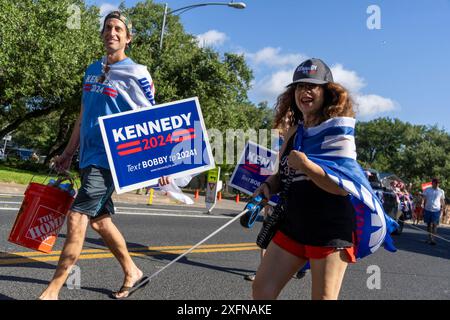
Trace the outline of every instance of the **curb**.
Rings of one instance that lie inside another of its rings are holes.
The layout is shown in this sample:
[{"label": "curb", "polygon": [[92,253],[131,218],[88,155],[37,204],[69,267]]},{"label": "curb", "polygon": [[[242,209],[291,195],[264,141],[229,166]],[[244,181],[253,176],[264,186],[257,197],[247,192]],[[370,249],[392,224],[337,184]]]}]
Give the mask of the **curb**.
[{"label": "curb", "polygon": [[[204,209],[206,210],[205,197],[200,195],[198,199],[193,199],[193,196],[189,193],[185,193],[194,200],[194,204],[190,205],[186,205],[178,202],[168,196],[164,195],[159,191],[155,191],[153,198],[153,205],[171,205],[181,207],[192,207]],[[141,190],[141,194],[136,194],[136,191],[132,191],[124,194],[113,194],[112,198],[114,202],[120,202],[140,204],[147,204],[148,206],[149,195],[145,195]],[[28,186],[14,183],[10,183],[0,182],[0,194],[7,195],[23,195],[27,187]],[[240,210],[244,210],[246,202],[236,203],[234,200],[222,199],[221,201],[217,201],[215,208],[221,209]]]}]

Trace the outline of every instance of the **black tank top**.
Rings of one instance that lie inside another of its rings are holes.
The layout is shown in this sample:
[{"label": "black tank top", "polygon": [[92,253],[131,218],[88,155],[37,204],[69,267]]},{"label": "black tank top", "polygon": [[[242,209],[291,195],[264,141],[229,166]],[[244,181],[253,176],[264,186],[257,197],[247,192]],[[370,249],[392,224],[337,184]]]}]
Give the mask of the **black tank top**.
[{"label": "black tank top", "polygon": [[[355,214],[349,196],[341,196],[332,194],[325,191],[312,182],[309,177],[299,171],[296,171],[287,196],[286,216],[280,225],[280,230],[289,237],[298,242],[305,245],[333,247],[349,247],[353,245],[353,233],[355,229]],[[285,182],[291,169],[287,166],[287,157],[293,148],[294,134],[288,141],[286,149],[282,155],[279,167],[279,171],[282,185]]]}]

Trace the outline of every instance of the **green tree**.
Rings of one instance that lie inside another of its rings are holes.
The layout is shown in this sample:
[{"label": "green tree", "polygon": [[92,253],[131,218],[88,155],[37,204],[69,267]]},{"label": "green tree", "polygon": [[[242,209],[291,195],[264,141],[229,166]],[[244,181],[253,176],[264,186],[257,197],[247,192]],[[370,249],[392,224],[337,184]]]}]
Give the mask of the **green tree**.
[{"label": "green tree", "polygon": [[356,129],[356,139],[358,159],[363,166],[373,168],[381,171],[394,173],[409,183],[412,183],[415,190],[420,189],[420,185],[425,182],[429,182],[434,177],[440,177],[442,187],[448,195],[450,191],[450,142],[450,134],[434,126],[430,127],[406,123],[397,119],[381,118],[371,121],[358,123]]},{"label": "green tree", "polygon": [[[6,0],[0,0],[0,16],[7,25],[0,29],[2,48],[0,55],[0,137],[15,129],[14,139],[18,144],[39,150],[50,157],[60,152],[67,142],[79,109],[81,98],[81,83],[84,72],[88,65],[102,56],[103,50],[99,34],[99,10],[95,7],[87,7],[84,1],[63,0],[56,3],[49,0],[26,0],[15,6]],[[222,55],[210,48],[200,48],[195,37],[185,32],[178,16],[168,14],[163,49],[158,48],[163,14],[163,5],[147,0],[127,9],[122,2],[120,8],[132,19],[134,32],[131,50],[127,53],[138,63],[147,65],[155,83],[157,103],[163,103],[195,96],[199,98],[207,128],[228,129],[271,128],[272,110],[265,104],[256,106],[249,101],[247,95],[253,76],[242,55],[227,53]],[[68,8],[75,3],[81,10],[81,24],[79,29],[70,29],[66,25],[73,13]]]},{"label": "green tree", "polygon": [[207,128],[237,128],[248,124],[248,120],[240,112],[244,106],[249,105],[247,94],[253,76],[242,55],[227,53],[222,57],[216,52],[210,48],[200,48],[194,36],[186,33],[177,16],[173,15],[167,15],[165,36],[162,50],[159,50],[159,41],[163,12],[163,6],[148,0],[126,10],[130,16],[136,30],[130,55],[135,61],[148,66],[155,83],[157,104],[195,96],[199,96],[199,99]]},{"label": "green tree", "polygon": [[[0,31],[0,40],[2,44],[0,55],[0,138],[12,131],[20,129],[21,125],[38,118],[58,111],[64,115],[71,114],[79,110],[81,95],[81,83],[85,67],[100,53],[101,43],[99,36],[98,9],[94,7],[87,8],[84,1],[62,0],[58,1],[44,0],[35,1],[29,0],[14,2],[7,0],[0,0],[0,17],[2,24]],[[28,138],[38,140],[39,126],[36,126],[36,131]],[[63,115],[60,120],[68,120]],[[26,125],[21,128],[28,129]]]},{"label": "green tree", "polygon": [[395,161],[397,161],[397,152],[405,141],[402,136],[407,125],[397,119],[380,118],[367,122],[358,122],[356,128],[356,139],[358,159],[362,162],[375,169],[385,171],[390,168]]},{"label": "green tree", "polygon": [[434,177],[439,177],[442,185],[447,191],[450,191],[450,135],[443,130],[439,130],[437,127],[411,126],[405,133],[405,147],[399,150],[399,161],[392,167],[399,172],[409,181],[413,183],[416,189],[419,188],[421,183],[430,181]]}]

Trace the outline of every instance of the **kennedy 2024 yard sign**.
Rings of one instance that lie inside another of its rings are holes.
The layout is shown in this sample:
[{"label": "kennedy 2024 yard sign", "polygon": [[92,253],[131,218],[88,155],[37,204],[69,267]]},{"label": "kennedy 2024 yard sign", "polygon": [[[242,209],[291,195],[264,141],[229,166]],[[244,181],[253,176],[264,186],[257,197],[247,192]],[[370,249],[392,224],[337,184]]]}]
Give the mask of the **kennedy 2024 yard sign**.
[{"label": "kennedy 2024 yard sign", "polygon": [[117,193],[122,193],[157,183],[158,178],[169,175],[173,178],[177,178],[206,171],[215,167],[211,149],[198,100],[197,97],[160,105],[148,108],[120,113],[99,118],[100,127]]}]

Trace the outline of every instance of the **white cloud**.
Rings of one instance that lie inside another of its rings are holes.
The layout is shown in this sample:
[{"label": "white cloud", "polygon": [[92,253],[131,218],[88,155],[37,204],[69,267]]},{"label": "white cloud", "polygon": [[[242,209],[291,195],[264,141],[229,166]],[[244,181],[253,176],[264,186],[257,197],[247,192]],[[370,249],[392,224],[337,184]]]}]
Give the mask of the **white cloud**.
[{"label": "white cloud", "polygon": [[345,69],[342,64],[337,64],[331,67],[333,75],[334,81],[339,83],[349,90],[352,96],[356,106],[355,107],[358,117],[367,118],[395,110],[398,106],[398,104],[392,100],[375,94],[365,94],[361,93],[361,90],[368,85],[363,78],[358,75],[355,71]]},{"label": "white cloud", "polygon": [[262,98],[261,100],[275,101],[278,95],[279,95],[284,91],[286,87],[292,80],[292,70],[280,70],[270,75],[265,77],[261,80],[256,82],[254,86],[254,92],[257,96]]},{"label": "white cloud", "polygon": [[397,103],[390,99],[382,97],[378,95],[371,94],[367,95],[355,94],[354,99],[356,106],[356,111],[358,116],[363,118],[367,118],[378,114],[392,111],[397,109]]},{"label": "white cloud", "polygon": [[253,94],[261,100],[266,100],[270,103],[275,102],[277,96],[283,92],[288,84],[292,81],[292,76],[294,68],[307,58],[304,54],[283,54],[281,48],[266,47],[254,53],[242,52],[252,66],[257,67],[258,71],[268,72],[267,68],[271,68],[273,70],[269,75],[263,76],[263,78],[254,82],[253,89]]},{"label": "white cloud", "polygon": [[[358,75],[356,71],[345,69],[342,64],[337,64],[331,67],[334,79],[334,81],[339,83],[348,89],[355,103],[355,108],[358,118],[365,118],[365,119],[398,109],[398,103],[389,98],[374,94],[365,94],[360,91],[367,86],[366,80]],[[266,100],[271,104],[275,103],[277,97],[284,91],[286,87],[292,80],[294,69],[297,64],[291,64],[292,68],[288,69],[284,68],[279,68],[275,71],[254,82],[253,90],[253,94],[259,101]],[[267,50],[265,48],[249,58],[254,64],[263,63],[263,57],[268,58],[277,56],[280,50]],[[296,61],[299,63],[307,58],[302,58]],[[295,56],[293,55],[284,55],[287,56]],[[288,59],[283,60],[288,62]],[[285,68],[288,63],[286,62]]]},{"label": "white cloud", "polygon": [[247,53],[245,54],[252,64],[257,65],[264,65],[272,67],[294,67],[301,63],[301,62],[307,58],[301,54],[281,54],[281,48],[266,47],[254,53]]},{"label": "white cloud", "polygon": [[346,70],[341,64],[337,64],[331,67],[334,80],[342,85],[351,92],[355,93],[361,91],[359,90],[366,86],[365,80],[357,75],[356,71]]},{"label": "white cloud", "polygon": [[220,46],[224,44],[224,43],[228,38],[226,34],[218,31],[216,30],[210,30],[205,33],[198,35],[197,36],[197,40],[199,44],[200,48],[201,47]]}]

